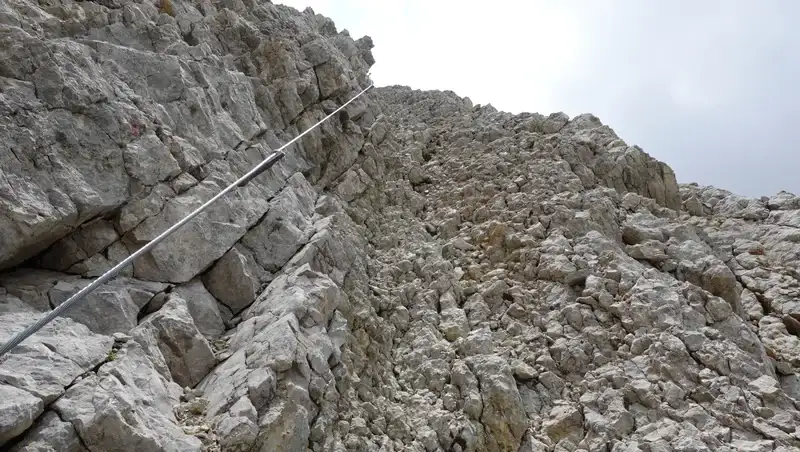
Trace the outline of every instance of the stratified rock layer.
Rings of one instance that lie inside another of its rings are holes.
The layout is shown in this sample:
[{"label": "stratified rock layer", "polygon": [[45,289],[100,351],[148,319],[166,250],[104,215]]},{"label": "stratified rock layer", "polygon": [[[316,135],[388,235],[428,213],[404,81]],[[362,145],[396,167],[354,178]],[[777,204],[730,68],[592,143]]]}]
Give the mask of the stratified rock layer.
[{"label": "stratified rock layer", "polygon": [[[446,92],[422,92],[396,86],[373,89],[292,146],[279,164],[223,199],[12,352],[0,365],[0,448],[16,451],[514,451],[800,451],[800,284],[798,280],[800,199],[784,191],[770,198],[748,199],[715,188],[678,184],[670,168],[622,140],[594,115],[507,114]],[[354,39],[321,16],[265,2],[141,1],[131,3],[15,0],[0,5],[0,265],[0,341],[5,341],[215,195],[274,150],[327,115],[369,84],[371,38]]]}]

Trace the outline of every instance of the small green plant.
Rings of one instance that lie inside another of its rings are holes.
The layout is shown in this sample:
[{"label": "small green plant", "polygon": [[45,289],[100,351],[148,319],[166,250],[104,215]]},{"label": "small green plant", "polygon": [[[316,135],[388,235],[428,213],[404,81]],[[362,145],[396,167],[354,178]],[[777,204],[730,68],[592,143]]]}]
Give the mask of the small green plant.
[{"label": "small green plant", "polygon": [[107,361],[114,361],[117,357],[117,351],[114,349],[110,350],[107,357]]},{"label": "small green plant", "polygon": [[172,2],[172,0],[160,0],[159,11],[159,13],[164,13],[174,17],[174,10]]}]

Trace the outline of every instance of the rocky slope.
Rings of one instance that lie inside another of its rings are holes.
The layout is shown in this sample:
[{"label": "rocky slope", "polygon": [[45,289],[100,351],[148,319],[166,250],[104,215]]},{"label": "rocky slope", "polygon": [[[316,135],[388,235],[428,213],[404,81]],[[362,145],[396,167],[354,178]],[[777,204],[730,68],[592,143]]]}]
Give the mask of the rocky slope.
[{"label": "rocky slope", "polygon": [[[375,88],[299,142],[277,166],[231,194],[15,350],[0,365],[0,448],[15,451],[593,451],[800,451],[800,282],[800,199],[788,193],[754,200],[710,187],[679,186],[669,167],[624,141],[592,115],[510,115],[445,92],[422,92],[403,87]],[[93,2],[11,0],[0,5],[0,340],[6,340],[221,190],[269,154],[367,86],[372,43],[368,37],[355,40],[321,15],[256,1]]]}]

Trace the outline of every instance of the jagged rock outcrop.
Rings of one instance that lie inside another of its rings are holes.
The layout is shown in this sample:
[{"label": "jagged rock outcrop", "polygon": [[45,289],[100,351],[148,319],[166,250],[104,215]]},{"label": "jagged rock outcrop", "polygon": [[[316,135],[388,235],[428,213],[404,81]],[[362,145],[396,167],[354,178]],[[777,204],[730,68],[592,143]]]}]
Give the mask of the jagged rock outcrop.
[{"label": "jagged rock outcrop", "polygon": [[[670,168],[620,138],[594,115],[507,114],[450,93],[393,86],[373,89],[291,147],[282,162],[222,200],[11,353],[0,365],[0,448],[16,451],[491,451],[800,451],[800,286],[798,282],[800,198],[786,192],[762,199],[744,198],[716,188],[678,184]],[[337,31],[331,19],[266,2],[144,1],[134,3],[14,0],[0,5],[0,276],[0,341],[5,341],[210,198],[278,148],[367,86],[373,41]]]}]

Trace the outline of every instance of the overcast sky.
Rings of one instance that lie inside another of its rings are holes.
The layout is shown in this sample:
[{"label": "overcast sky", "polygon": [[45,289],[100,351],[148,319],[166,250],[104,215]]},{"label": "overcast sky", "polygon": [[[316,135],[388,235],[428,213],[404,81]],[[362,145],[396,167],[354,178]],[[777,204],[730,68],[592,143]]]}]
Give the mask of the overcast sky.
[{"label": "overcast sky", "polygon": [[800,0],[686,0],[656,1],[628,0],[498,0],[475,2],[448,0],[275,0],[302,10],[307,6],[333,19],[339,30],[347,29],[355,39],[369,34],[375,42],[372,78],[378,86],[400,84],[419,89],[449,89],[478,103],[490,103],[502,111],[551,113],[561,110],[572,117],[585,111],[596,115],[630,145],[636,144],[674,169],[679,181],[712,185],[750,196],[771,195],[783,189],[800,195],[800,90]]}]

